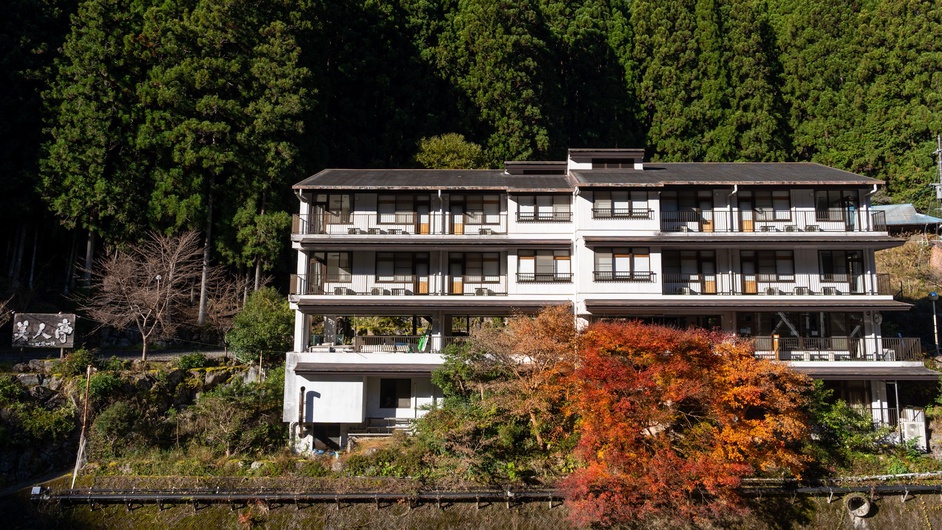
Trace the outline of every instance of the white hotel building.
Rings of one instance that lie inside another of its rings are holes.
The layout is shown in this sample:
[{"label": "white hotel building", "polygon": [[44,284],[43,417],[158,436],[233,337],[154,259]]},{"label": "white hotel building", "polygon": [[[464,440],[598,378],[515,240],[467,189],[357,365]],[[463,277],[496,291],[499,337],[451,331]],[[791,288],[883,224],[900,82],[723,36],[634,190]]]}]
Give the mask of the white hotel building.
[{"label": "white hotel building", "polygon": [[[471,318],[537,311],[547,305],[565,305],[580,319],[636,319],[675,326],[716,328],[755,339],[757,356],[785,362],[831,385],[839,397],[871,410],[876,421],[907,424],[920,420],[899,409],[897,385],[913,380],[936,380],[939,374],[925,368],[919,339],[881,336],[882,311],[907,311],[910,306],[894,299],[897,288],[875,269],[874,251],[902,244],[888,235],[882,213],[870,209],[870,198],[882,181],[811,163],[643,163],[643,149],[571,149],[565,162],[507,162],[503,170],[400,170],[326,169],[293,186],[301,203],[291,236],[299,257],[289,299],[296,312],[295,343],[287,358],[284,414],[296,449],[342,445],[349,435],[383,434],[406,425],[442,396],[429,377],[442,362],[441,348],[463,336]],[[397,336],[363,336],[349,326],[351,317],[396,316],[412,319],[413,333]]]}]

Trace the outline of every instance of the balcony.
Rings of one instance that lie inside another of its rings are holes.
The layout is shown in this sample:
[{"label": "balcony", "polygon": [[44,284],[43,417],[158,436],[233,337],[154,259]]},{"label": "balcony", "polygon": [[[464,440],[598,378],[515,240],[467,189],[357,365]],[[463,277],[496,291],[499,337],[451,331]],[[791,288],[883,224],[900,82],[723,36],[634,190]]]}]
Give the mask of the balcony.
[{"label": "balcony", "polygon": [[892,286],[889,274],[854,275],[844,274],[755,274],[729,273],[705,274],[681,274],[669,273],[663,275],[662,294],[669,295],[720,295],[773,296],[806,296],[881,295],[892,296],[897,292]]},{"label": "balcony", "polygon": [[322,281],[309,282],[307,276],[294,274],[290,278],[290,294],[294,296],[385,296],[393,297],[441,295],[452,296],[507,296],[507,275],[451,275],[442,277],[407,275],[377,276],[370,274],[345,275],[326,278]]},{"label": "balcony", "polygon": [[339,214],[307,215],[293,214],[292,234],[304,236],[362,236],[365,240],[369,237],[398,236],[431,236],[435,235],[462,236],[484,236],[503,235],[507,233],[507,213],[487,214],[476,212],[458,213],[444,212],[420,213],[412,212],[383,214],[374,212],[351,212]]},{"label": "balcony", "polygon": [[734,212],[711,210],[696,210],[684,212],[660,212],[661,230],[665,232],[726,233],[733,232],[748,233],[752,232],[771,233],[866,232],[886,232],[885,212],[872,212],[868,214],[862,211],[848,212],[828,210],[824,211],[758,211]]},{"label": "balcony", "polygon": [[516,215],[516,222],[521,223],[560,222],[570,222],[572,219],[572,212],[568,211],[535,211],[537,212],[518,211]]},{"label": "balcony", "polygon": [[562,273],[554,272],[542,273],[538,272],[536,273],[517,273],[517,283],[572,283],[573,273]]},{"label": "balcony", "polygon": [[656,281],[656,273],[649,271],[593,271],[594,281],[599,282],[641,282],[648,283]]},{"label": "balcony", "polygon": [[617,219],[640,220],[652,220],[654,217],[654,210],[647,208],[592,208],[592,215],[593,219]]},{"label": "balcony", "polygon": [[894,338],[868,339],[845,337],[754,337],[755,357],[783,361],[820,361],[824,362],[847,361],[871,361],[875,362],[920,361],[925,358],[919,338]]}]

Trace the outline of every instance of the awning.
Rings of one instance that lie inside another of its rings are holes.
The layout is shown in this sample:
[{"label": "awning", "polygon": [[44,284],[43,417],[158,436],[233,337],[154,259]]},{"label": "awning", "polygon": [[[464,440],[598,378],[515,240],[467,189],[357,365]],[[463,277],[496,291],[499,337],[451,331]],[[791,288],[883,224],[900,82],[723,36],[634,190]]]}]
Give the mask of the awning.
[{"label": "awning", "polygon": [[375,363],[319,363],[301,362],[296,365],[294,372],[301,375],[314,374],[349,375],[367,376],[372,375],[382,376],[394,375],[403,377],[414,376],[428,376],[441,365],[434,364],[407,364],[403,363],[397,364]]},{"label": "awning", "polygon": [[599,316],[610,315],[633,315],[646,316],[660,314],[703,314],[697,311],[711,311],[742,310],[765,312],[798,311],[845,311],[858,310],[881,311],[905,311],[911,309],[912,305],[891,299],[875,300],[871,297],[836,296],[823,298],[800,296],[789,297],[698,295],[678,297],[669,300],[663,299],[587,299],[585,303],[588,311]]},{"label": "awning", "polygon": [[826,380],[898,380],[921,381],[938,381],[942,374],[922,366],[903,367],[897,366],[843,367],[822,363],[822,366],[792,366],[793,369],[806,374],[815,379]]}]

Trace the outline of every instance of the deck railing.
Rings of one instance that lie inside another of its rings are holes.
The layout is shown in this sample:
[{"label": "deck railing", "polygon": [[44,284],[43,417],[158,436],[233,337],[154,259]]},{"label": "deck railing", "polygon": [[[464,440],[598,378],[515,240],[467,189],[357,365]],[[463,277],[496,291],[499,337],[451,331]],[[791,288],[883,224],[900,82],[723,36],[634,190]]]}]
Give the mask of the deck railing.
[{"label": "deck railing", "polygon": [[754,274],[728,273],[710,274],[686,274],[668,273],[663,275],[662,294],[705,295],[787,296],[804,296],[817,295],[830,296],[853,295],[893,295],[897,290],[893,288],[889,275],[884,273],[866,275],[832,274],[786,274],[764,273]]},{"label": "deck railing", "polygon": [[[490,236],[507,234],[507,216],[505,212],[495,213],[468,212],[464,213],[440,212],[425,213],[411,212],[391,213],[387,214],[374,212],[351,212],[343,214],[329,214],[293,215],[292,233],[298,235],[353,236],[417,236],[440,235],[463,236]],[[537,219],[543,222],[550,219]]]},{"label": "deck railing", "polygon": [[705,210],[697,209],[692,211],[678,212],[664,211],[660,212],[661,230],[668,232],[772,232],[795,233],[838,232],[886,232],[885,212],[879,211],[866,212],[858,210],[852,211],[763,210],[732,211],[726,210]]},{"label": "deck railing", "polygon": [[753,338],[757,357],[783,361],[919,361],[924,358],[920,338],[889,338],[874,339],[846,337],[788,337],[764,336]]}]

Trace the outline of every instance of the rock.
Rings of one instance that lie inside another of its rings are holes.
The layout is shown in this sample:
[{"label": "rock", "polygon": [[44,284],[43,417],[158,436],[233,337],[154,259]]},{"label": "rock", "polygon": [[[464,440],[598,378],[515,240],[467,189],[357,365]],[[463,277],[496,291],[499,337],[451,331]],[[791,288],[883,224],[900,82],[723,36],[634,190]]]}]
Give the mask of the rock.
[{"label": "rock", "polygon": [[344,471],[344,462],[338,459],[336,459],[331,462],[331,471],[336,473],[340,473]]},{"label": "rock", "polygon": [[62,381],[59,377],[55,376],[50,376],[52,377],[45,378],[43,382],[43,386],[54,392],[59,390],[62,385]]},{"label": "rock", "polygon": [[33,359],[28,362],[31,371],[43,374],[51,372],[52,365],[55,361],[51,360]]},{"label": "rock", "polygon": [[139,373],[134,373],[130,375],[130,381],[132,385],[141,390],[149,390],[153,385],[153,381],[147,374]]},{"label": "rock", "polygon": [[31,368],[28,363],[18,363],[13,365],[12,372],[21,373],[30,372]]},{"label": "rock", "polygon": [[36,385],[29,388],[29,394],[34,398],[40,401],[44,401],[50,398],[55,395],[55,392],[45,387],[40,385]]},{"label": "rock", "polygon": [[166,374],[166,381],[169,388],[174,388],[179,385],[182,381],[185,375],[185,370],[175,369]]},{"label": "rock", "polygon": [[256,470],[260,469],[264,467],[265,463],[261,461],[253,461],[249,468],[252,470]]},{"label": "rock", "polygon": [[226,370],[211,370],[206,372],[204,382],[205,389],[210,389],[215,386],[228,382],[231,377],[231,373]]},{"label": "rock", "polygon": [[15,376],[18,382],[23,385],[28,387],[40,385],[42,383],[42,379],[40,375],[31,373],[27,373],[25,374],[18,374]]},{"label": "rock", "polygon": [[243,382],[247,384],[257,382],[259,381],[259,370],[257,366],[252,366],[242,375]]}]

